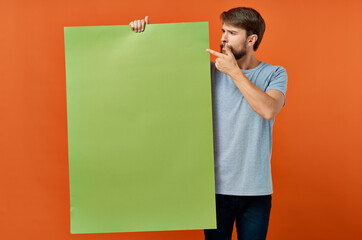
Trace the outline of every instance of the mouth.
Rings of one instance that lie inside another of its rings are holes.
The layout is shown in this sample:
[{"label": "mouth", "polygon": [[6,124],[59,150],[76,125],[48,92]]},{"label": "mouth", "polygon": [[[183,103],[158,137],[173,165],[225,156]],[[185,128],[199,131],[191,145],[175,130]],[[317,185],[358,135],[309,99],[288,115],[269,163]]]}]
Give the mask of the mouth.
[{"label": "mouth", "polygon": [[224,53],[225,49],[225,44],[221,43],[223,44],[220,44],[220,52]]}]

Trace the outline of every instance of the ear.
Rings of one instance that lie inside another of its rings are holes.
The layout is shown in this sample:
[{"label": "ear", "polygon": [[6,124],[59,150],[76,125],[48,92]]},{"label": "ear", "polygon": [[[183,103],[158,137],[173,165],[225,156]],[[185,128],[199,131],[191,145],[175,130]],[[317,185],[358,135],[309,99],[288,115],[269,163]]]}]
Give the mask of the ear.
[{"label": "ear", "polygon": [[256,42],[258,38],[259,37],[255,34],[253,34],[249,36],[247,42],[249,46],[253,47],[253,46]]}]

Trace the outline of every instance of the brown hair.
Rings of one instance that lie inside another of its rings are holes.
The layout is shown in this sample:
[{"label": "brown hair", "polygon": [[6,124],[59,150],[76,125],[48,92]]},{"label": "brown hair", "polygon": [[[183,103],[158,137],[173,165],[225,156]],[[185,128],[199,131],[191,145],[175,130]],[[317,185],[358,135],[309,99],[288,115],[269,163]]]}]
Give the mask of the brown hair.
[{"label": "brown hair", "polygon": [[258,35],[258,38],[253,47],[255,52],[257,50],[263,37],[265,30],[265,24],[264,20],[259,13],[255,10],[251,8],[243,7],[234,8],[223,12],[220,16],[222,23],[230,24],[230,25],[241,28],[246,30],[247,36],[254,34]]}]

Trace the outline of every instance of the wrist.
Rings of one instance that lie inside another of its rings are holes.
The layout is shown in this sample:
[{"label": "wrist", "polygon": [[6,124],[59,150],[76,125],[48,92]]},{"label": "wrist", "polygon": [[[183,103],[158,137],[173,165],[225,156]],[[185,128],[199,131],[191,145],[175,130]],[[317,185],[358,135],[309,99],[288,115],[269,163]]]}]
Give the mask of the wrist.
[{"label": "wrist", "polygon": [[240,78],[241,74],[242,76],[242,72],[239,68],[235,68],[230,72],[229,76],[233,79],[237,79]]}]

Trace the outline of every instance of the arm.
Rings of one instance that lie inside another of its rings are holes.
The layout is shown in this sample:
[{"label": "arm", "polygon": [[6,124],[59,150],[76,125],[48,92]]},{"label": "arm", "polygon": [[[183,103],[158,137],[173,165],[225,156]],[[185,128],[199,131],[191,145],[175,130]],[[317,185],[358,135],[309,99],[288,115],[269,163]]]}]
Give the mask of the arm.
[{"label": "arm", "polygon": [[271,120],[275,118],[282,108],[284,104],[284,97],[283,93],[278,90],[272,89],[265,92],[256,86],[245,76],[243,72],[239,70],[239,71],[232,74],[230,76],[247,101],[254,111],[267,120]]},{"label": "arm", "polygon": [[271,89],[265,92],[252,83],[239,68],[235,59],[229,47],[226,46],[226,50],[225,54],[221,53],[208,49],[206,50],[217,57],[215,64],[218,70],[230,76],[238,88],[254,111],[267,120],[271,120],[275,118],[280,111],[284,104],[284,97],[283,93],[278,90]]}]

